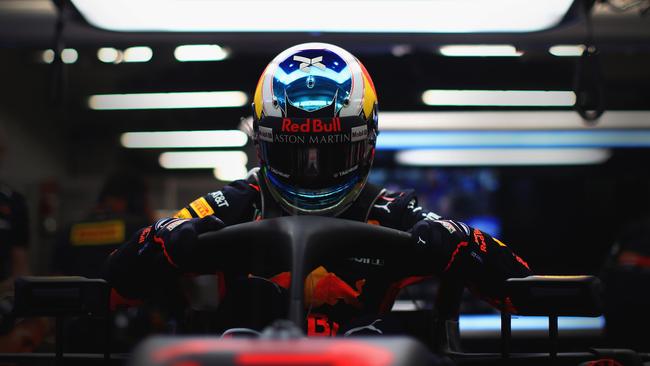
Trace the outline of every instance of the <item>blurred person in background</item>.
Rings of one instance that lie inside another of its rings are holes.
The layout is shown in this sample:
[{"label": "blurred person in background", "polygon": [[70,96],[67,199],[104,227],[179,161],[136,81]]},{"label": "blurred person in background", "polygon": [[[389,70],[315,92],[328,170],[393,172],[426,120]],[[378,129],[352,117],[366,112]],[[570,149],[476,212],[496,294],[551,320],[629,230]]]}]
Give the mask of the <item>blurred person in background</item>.
[{"label": "blurred person in background", "polygon": [[647,311],[650,307],[650,293],[648,284],[650,283],[650,216],[630,223],[623,229],[608,258],[601,274],[604,285],[604,297],[606,328],[606,335],[608,339],[608,344],[617,347],[631,348],[642,351],[650,351],[650,338],[647,333],[650,328],[650,316]]},{"label": "blurred person in background", "polygon": [[[0,182],[0,352],[31,352],[41,343],[47,332],[48,324],[46,320],[41,318],[25,319],[15,319],[12,314],[13,308],[13,285],[16,277],[30,274],[28,250],[29,244],[29,217],[25,197],[4,183]],[[0,165],[5,157],[7,136],[0,125]]]},{"label": "blurred person in background", "polygon": [[153,218],[148,202],[148,192],[144,180],[136,174],[129,172],[119,172],[109,176],[103,184],[95,205],[83,219],[73,223],[59,234],[57,247],[55,251],[53,267],[55,273],[67,275],[76,275],[91,278],[101,277],[101,270],[106,257],[127,239],[128,235],[144,225],[151,222]]},{"label": "blurred person in background", "polygon": [[[53,259],[52,268],[54,273],[70,276],[80,276],[88,278],[101,278],[102,268],[106,257],[126,240],[129,234],[153,220],[148,201],[148,190],[145,182],[138,174],[128,171],[119,171],[108,176],[104,182],[94,205],[84,218],[71,224],[59,233]],[[134,308],[129,312],[117,312],[113,314],[114,332],[112,350],[121,350],[135,340],[142,338],[151,327],[151,314],[149,309]],[[101,329],[104,320],[86,317],[77,317],[67,320],[65,327],[67,349],[75,352],[102,352],[104,348],[104,338],[100,331],[88,335],[88,329]]]},{"label": "blurred person in background", "polygon": [[[125,298],[174,302],[182,307],[182,298],[178,289],[179,279],[205,271],[197,267],[195,247],[199,234],[239,223],[289,215],[311,215],[335,217],[411,232],[412,242],[405,252],[414,254],[399,263],[393,258],[347,258],[322,264],[306,277],[305,302],[307,309],[306,333],[311,336],[326,336],[399,332],[387,315],[400,288],[433,275],[455,276],[496,306],[507,311],[514,310],[503,287],[504,279],[530,275],[528,265],[502,242],[479,230],[457,221],[447,220],[420,207],[413,191],[393,192],[366,182],[374,157],[378,129],[377,96],[370,76],[361,62],[348,52],[334,45],[311,43],[292,47],[278,55],[265,70],[258,83],[253,102],[254,135],[260,166],[251,171],[247,179],[234,181],[220,190],[206,194],[183,208],[172,218],[165,218],[141,229],[108,258],[106,276],[116,293]],[[246,327],[258,330],[284,314],[290,273],[239,273],[235,270],[222,275],[220,294],[225,295],[219,309],[222,314],[217,331],[238,327]],[[250,302],[250,292],[262,293],[261,302]],[[400,281],[391,280],[391,270],[404,275]],[[264,315],[252,317],[256,310]]]}]

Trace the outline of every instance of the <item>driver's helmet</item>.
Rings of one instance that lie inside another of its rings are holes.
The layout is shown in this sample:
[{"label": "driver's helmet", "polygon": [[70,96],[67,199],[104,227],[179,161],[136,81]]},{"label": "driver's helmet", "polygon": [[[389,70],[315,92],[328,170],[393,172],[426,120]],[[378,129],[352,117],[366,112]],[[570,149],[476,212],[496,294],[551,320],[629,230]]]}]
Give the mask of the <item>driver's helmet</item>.
[{"label": "driver's helmet", "polygon": [[255,93],[253,105],[254,123],[254,139],[256,143],[261,172],[274,199],[290,214],[338,215],[349,206],[358,196],[365,184],[373,161],[377,132],[377,97],[373,83],[368,73],[360,61],[347,51],[334,45],[322,43],[306,43],[289,48],[274,58],[260,77]]}]

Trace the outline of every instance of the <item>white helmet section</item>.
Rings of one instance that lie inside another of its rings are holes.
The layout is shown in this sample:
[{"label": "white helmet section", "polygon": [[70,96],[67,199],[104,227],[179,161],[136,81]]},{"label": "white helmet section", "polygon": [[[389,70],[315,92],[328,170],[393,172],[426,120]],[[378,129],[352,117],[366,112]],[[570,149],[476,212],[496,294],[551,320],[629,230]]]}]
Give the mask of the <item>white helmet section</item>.
[{"label": "white helmet section", "polygon": [[[337,46],[325,43],[305,43],[289,48],[278,55],[269,63],[262,76],[264,79],[260,80],[261,88],[261,106],[255,106],[255,112],[259,118],[262,113],[267,116],[278,117],[282,117],[282,111],[276,98],[285,96],[275,96],[273,93],[273,82],[275,73],[280,63],[302,50],[308,50],[325,49],[333,52],[339,55],[347,64],[352,75],[352,84],[349,102],[343,106],[339,113],[339,117],[354,116],[358,116],[361,112],[363,105],[364,89],[365,85],[362,70],[358,60],[351,54],[347,51]],[[255,102],[258,103],[260,99],[256,98]]]}]

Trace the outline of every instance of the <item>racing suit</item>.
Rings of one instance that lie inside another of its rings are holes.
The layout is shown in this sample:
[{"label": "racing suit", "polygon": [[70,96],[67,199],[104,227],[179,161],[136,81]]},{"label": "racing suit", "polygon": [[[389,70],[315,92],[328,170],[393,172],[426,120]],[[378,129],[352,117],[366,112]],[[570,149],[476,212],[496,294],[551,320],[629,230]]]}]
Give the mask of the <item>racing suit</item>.
[{"label": "racing suit", "polygon": [[[457,221],[446,220],[420,207],[413,191],[391,192],[368,183],[355,203],[338,217],[412,232],[414,255],[405,259],[364,257],[346,258],[323,264],[311,272],[305,280],[305,305],[307,309],[307,334],[333,336],[342,332],[361,317],[378,317],[389,312],[401,288],[435,275],[449,274],[455,276],[489,302],[507,311],[514,311],[503,288],[503,283],[507,278],[531,275],[528,265],[501,242],[488,234]],[[232,182],[220,190],[202,196],[179,211],[175,219],[164,219],[153,226],[139,230],[131,240],[110,255],[107,264],[107,278],[116,292],[115,298],[130,299],[152,297],[157,290],[158,298],[170,298],[170,290],[159,286],[171,283],[181,275],[191,273],[191,268],[179,270],[167,253],[164,244],[152,234],[158,228],[177,225],[180,219],[201,218],[211,215],[218,217],[225,226],[285,215],[272,198],[262,179],[254,169],[247,179]],[[226,301],[241,283],[242,278],[267,281],[280,291],[289,287],[290,273],[226,273],[220,272],[220,294]],[[146,251],[155,251],[155,255],[146,255]]]}]

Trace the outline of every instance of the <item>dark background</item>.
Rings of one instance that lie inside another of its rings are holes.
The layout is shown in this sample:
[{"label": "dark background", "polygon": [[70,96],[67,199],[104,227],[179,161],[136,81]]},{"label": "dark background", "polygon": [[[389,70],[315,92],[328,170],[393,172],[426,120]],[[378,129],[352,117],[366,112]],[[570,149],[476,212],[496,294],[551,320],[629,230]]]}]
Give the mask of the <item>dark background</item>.
[{"label": "dark background", "polygon": [[[0,115],[7,152],[2,167],[2,179],[27,195],[32,221],[32,262],[37,272],[46,273],[56,229],[83,216],[92,207],[104,177],[118,169],[139,172],[149,184],[151,206],[161,215],[225,184],[214,179],[210,171],[165,171],[157,162],[160,150],[126,150],[119,145],[119,134],[129,131],[209,129],[236,129],[242,117],[250,116],[249,108],[141,111],[91,111],[85,104],[90,94],[177,91],[244,90],[250,98],[261,71],[274,55],[293,44],[312,41],[337,43],[360,58],[374,79],[382,111],[459,110],[424,106],[420,94],[427,89],[496,89],[573,90],[577,58],[552,56],[547,50],[551,45],[584,43],[587,36],[584,18],[576,15],[552,30],[523,34],[316,34],[296,33],[236,34],[120,33],[95,29],[70,8],[61,40],[80,54],[76,63],[68,65],[46,64],[38,60],[43,49],[53,48],[56,13],[48,0],[29,0],[18,11],[9,0],[0,0]],[[614,149],[612,158],[604,164],[589,166],[406,168],[395,165],[390,151],[379,151],[375,167],[395,179],[378,180],[397,187],[415,186],[430,209],[466,221],[480,214],[497,218],[501,239],[508,243],[540,273],[598,273],[609,250],[625,223],[649,214],[650,194],[650,150],[638,149]],[[606,110],[650,110],[650,20],[634,10],[618,14],[601,3],[593,8],[594,41],[599,51]],[[456,44],[513,44],[526,53],[521,57],[470,58],[444,57],[437,53],[439,45]],[[219,62],[176,62],[172,54],[176,45],[214,43],[231,49],[231,57]],[[95,57],[98,47],[126,48],[132,46],[151,46],[154,59],[145,63],[104,64]],[[496,180],[496,188],[485,191],[478,182],[481,171]],[[463,191],[455,205],[435,207],[447,196],[458,196],[458,190]],[[451,188],[441,181],[468,180],[467,188]],[[462,110],[532,110],[528,108],[468,108]],[[248,143],[249,168],[255,165],[253,147]],[[396,45],[408,51],[404,55],[393,55]]]}]

